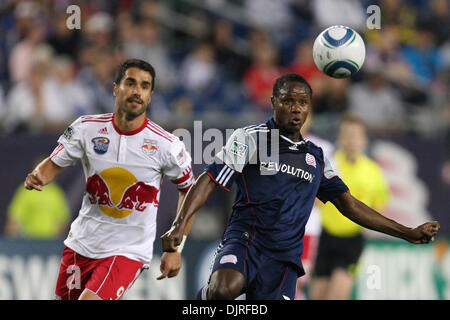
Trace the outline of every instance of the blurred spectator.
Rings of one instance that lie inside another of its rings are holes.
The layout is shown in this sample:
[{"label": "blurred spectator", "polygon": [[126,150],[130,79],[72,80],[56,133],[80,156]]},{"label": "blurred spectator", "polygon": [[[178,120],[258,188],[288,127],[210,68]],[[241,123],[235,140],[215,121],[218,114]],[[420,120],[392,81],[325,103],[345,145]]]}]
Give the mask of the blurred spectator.
[{"label": "blurred spectator", "polygon": [[53,21],[54,23],[51,35],[49,37],[48,42],[52,47],[57,55],[65,55],[69,56],[73,59],[76,59],[78,52],[79,47],[80,35],[79,31],[75,29],[74,30],[68,29],[66,23],[67,15],[64,10],[64,13],[60,13],[56,15]]},{"label": "blurred spectator", "polygon": [[342,79],[336,79],[329,77],[322,80],[320,84],[320,89],[315,99],[314,104],[314,110],[317,115],[322,114],[327,114],[337,116],[344,112],[348,110],[349,106],[349,94],[348,90],[349,88],[350,82],[348,78]]},{"label": "blurred spectator", "polygon": [[282,36],[284,31],[288,29],[294,21],[294,19],[290,9],[288,0],[279,0],[275,1],[271,0],[245,0],[244,5],[249,22],[256,28],[259,28],[267,31],[275,38]]},{"label": "blurred spectator", "polygon": [[189,95],[194,102],[194,112],[203,112],[206,108],[210,111],[213,107],[213,103],[218,103],[220,93],[221,79],[218,68],[213,47],[208,44],[204,43],[197,46],[197,48],[191,53],[185,57],[180,67],[178,82],[178,91],[185,95]]},{"label": "blurred spectator", "polygon": [[450,33],[450,9],[448,0],[430,0],[428,3],[428,10],[425,10],[421,15],[419,19],[419,25],[426,25],[429,30],[433,33],[436,39],[436,44],[439,46],[445,43],[449,39]]},{"label": "blurred spectator", "polygon": [[356,0],[316,0],[312,2],[313,4],[313,9],[316,21],[320,30],[327,28],[334,25],[344,25],[359,31],[364,30],[367,17],[360,1]]},{"label": "blurred spectator", "polygon": [[313,43],[313,39],[308,39],[298,43],[295,51],[295,55],[294,59],[287,68],[287,72],[292,72],[297,73],[303,76],[310,84],[312,88],[315,95],[317,95],[320,90],[322,82],[326,81],[328,77],[321,72],[317,67],[314,62],[312,54]]},{"label": "blurred spectator", "polygon": [[9,57],[9,69],[12,82],[19,82],[27,79],[30,73],[32,64],[37,60],[44,59],[48,59],[52,52],[51,47],[44,43],[45,37],[45,26],[36,22],[26,29],[24,38],[13,47]]},{"label": "blurred spectator", "polygon": [[[415,28],[417,21],[417,8],[407,3],[403,0],[381,0],[379,5],[381,10],[381,24],[382,28],[386,25],[395,25],[398,31],[400,42],[402,44],[412,43],[416,36],[416,32]],[[376,34],[377,30],[376,29],[368,32],[370,34]]]},{"label": "blurred spectator", "polygon": [[387,82],[382,70],[376,69],[366,69],[367,81],[353,85],[349,91],[349,110],[353,113],[362,118],[372,132],[378,135],[388,135],[401,133],[405,128],[405,116],[404,107],[397,92],[390,87]]},{"label": "blurred spectator", "polygon": [[435,44],[434,34],[424,26],[425,27],[419,27],[416,39],[414,46],[408,46],[403,49],[402,53],[412,70],[415,77],[415,81],[420,85],[426,88],[430,83],[438,74],[439,72],[443,70],[444,64],[444,60]]},{"label": "blurred spectator", "polygon": [[232,81],[238,81],[242,77],[249,62],[249,59],[243,53],[244,49],[240,47],[235,38],[233,32],[234,27],[232,23],[224,19],[219,19],[214,25],[211,35],[210,41],[214,47],[216,54],[218,63],[222,68],[223,73]]},{"label": "blurred spectator", "polygon": [[79,116],[92,113],[88,92],[87,88],[76,78],[76,73],[74,61],[69,56],[59,56],[54,59],[53,64],[54,64],[53,73],[51,79],[52,84],[55,88],[53,91],[55,102],[58,101],[60,112],[67,113],[66,118],[68,122]]},{"label": "blurred spectator", "polygon": [[[162,42],[160,35],[160,30],[158,25],[151,20],[147,19],[142,21],[136,26],[128,25],[127,28],[129,28],[127,37],[129,38],[127,42],[123,43],[123,50],[126,57],[131,58],[136,58],[141,59],[150,63],[154,66],[156,73],[156,86],[159,91],[167,92],[173,87],[175,80],[175,67],[170,58],[169,50],[167,41]],[[132,32],[137,34],[133,35],[132,36]]]},{"label": "blurred spectator", "polygon": [[68,225],[71,218],[70,210],[66,196],[63,190],[59,187],[57,183],[53,182],[41,191],[31,190],[33,191],[26,190],[22,183],[17,189],[12,199],[8,209],[8,217],[4,232],[6,237],[11,238],[40,239],[56,239],[66,234]]},{"label": "blurred spectator", "polygon": [[188,16],[188,18],[186,26],[190,33],[192,37],[198,41],[206,41],[208,36],[210,32],[210,22],[207,16],[201,12],[197,11],[195,11]]},{"label": "blurred spectator", "polygon": [[88,18],[85,26],[81,29],[84,34],[86,44],[102,49],[108,48],[112,43],[114,27],[114,20],[108,13],[104,12],[97,12]]},{"label": "blurred spectator", "polygon": [[142,0],[144,1],[139,1],[137,13],[140,19],[144,20],[148,19],[162,23],[167,20],[171,18],[168,12],[165,1],[149,0]]},{"label": "blurred spectator", "polygon": [[37,62],[32,65],[31,73],[27,79],[14,85],[10,91],[7,99],[8,107],[6,124],[8,131],[28,131],[35,132],[39,131],[56,132],[60,131],[65,128],[70,121],[73,121],[75,114],[74,106],[67,104],[67,97],[62,94],[61,87],[64,83],[59,83],[51,78],[51,73],[48,71],[56,71],[60,76],[58,81],[62,81],[61,66],[53,61],[51,64],[41,62]]},{"label": "blurred spectator", "polygon": [[397,83],[411,83],[412,74],[408,64],[401,52],[400,53],[401,47],[398,34],[398,29],[393,25],[384,25],[382,29],[377,32],[376,37],[373,37],[366,47],[367,50],[365,62],[366,65],[375,65],[384,70],[385,74],[388,79]]},{"label": "blurred spectator", "polygon": [[272,111],[270,99],[273,89],[273,84],[277,78],[281,75],[282,71],[277,61],[278,57],[277,50],[274,46],[269,43],[262,43],[253,48],[252,57],[252,65],[247,70],[244,75],[243,82],[250,99],[256,110],[267,112]]},{"label": "blurred spectator", "polygon": [[93,114],[108,113],[113,111],[114,103],[114,98],[112,92],[112,87],[114,79],[114,74],[116,65],[115,58],[110,51],[104,50],[100,50],[90,47],[82,48],[81,54],[85,62],[77,77],[80,82],[84,83],[88,91],[89,98],[91,105],[90,109]]},{"label": "blurred spectator", "polygon": [[181,80],[188,89],[194,91],[199,91],[205,88],[217,75],[217,67],[215,57],[215,53],[212,47],[208,44],[201,44],[190,54],[185,58],[181,65],[180,71],[181,75],[180,76]]}]

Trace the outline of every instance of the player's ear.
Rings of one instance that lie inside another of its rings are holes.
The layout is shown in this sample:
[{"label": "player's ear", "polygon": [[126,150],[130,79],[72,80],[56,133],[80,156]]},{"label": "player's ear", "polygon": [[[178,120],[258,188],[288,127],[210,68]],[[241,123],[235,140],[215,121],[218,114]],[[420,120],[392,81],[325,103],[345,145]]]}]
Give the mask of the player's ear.
[{"label": "player's ear", "polygon": [[114,81],[113,86],[113,96],[115,97],[117,96],[118,86]]},{"label": "player's ear", "polygon": [[272,108],[274,108],[274,107],[276,100],[274,96],[272,95],[270,99],[272,104]]}]

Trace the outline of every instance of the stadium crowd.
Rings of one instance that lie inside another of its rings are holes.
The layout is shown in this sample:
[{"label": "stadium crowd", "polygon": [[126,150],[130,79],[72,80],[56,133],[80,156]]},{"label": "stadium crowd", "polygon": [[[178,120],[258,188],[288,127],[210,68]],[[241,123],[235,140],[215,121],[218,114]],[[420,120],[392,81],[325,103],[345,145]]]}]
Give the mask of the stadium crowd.
[{"label": "stadium crowd", "polygon": [[[7,0],[0,3],[0,133],[6,135],[22,132],[40,133],[47,132],[58,133],[79,115],[111,112],[113,108],[112,82],[114,70],[119,63],[129,57],[142,58],[156,67],[156,91],[152,100],[151,117],[166,128],[190,127],[193,119],[209,121],[210,126],[238,126],[240,121],[253,122],[260,117],[263,122],[271,112],[269,102],[274,80],[283,72],[297,72],[305,76],[314,89],[315,129],[322,133],[334,128],[339,115],[351,110],[365,120],[374,135],[400,135],[412,132],[445,134],[448,127],[444,115],[449,113],[448,96],[450,48],[448,37],[450,11],[446,0],[380,0],[376,1],[330,0],[203,0],[199,1],[181,0],[118,0],[114,1],[60,0]],[[316,35],[325,28],[335,24],[344,24],[357,30],[366,41],[367,56],[362,70],[352,79],[336,80],[321,74],[312,61],[312,44]],[[373,3],[381,8],[381,29],[368,30],[366,22],[370,14],[365,11]],[[66,22],[72,14],[65,11],[74,3],[81,9],[79,29],[69,29]]]}]

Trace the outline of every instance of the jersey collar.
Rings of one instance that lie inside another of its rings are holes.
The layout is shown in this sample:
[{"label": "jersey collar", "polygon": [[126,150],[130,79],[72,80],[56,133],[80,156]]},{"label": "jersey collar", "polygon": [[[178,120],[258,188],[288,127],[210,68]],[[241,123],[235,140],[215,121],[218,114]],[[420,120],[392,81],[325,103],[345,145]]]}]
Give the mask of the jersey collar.
[{"label": "jersey collar", "polygon": [[116,125],[114,120],[115,116],[115,112],[113,115],[113,121],[112,121],[114,129],[115,129],[118,134],[123,135],[128,135],[126,136],[134,135],[140,132],[145,129],[147,124],[148,124],[149,120],[148,118],[145,118],[145,120],[142,125],[138,128],[134,130],[126,132],[121,131]]},{"label": "jersey collar", "polygon": [[[300,141],[296,142],[295,142],[284,136],[280,134],[280,138],[281,137],[285,140],[291,143],[292,144],[298,145],[304,143],[305,143],[305,141],[302,135],[300,133]],[[266,122],[268,127],[271,129],[279,129],[273,118],[273,117]]]}]

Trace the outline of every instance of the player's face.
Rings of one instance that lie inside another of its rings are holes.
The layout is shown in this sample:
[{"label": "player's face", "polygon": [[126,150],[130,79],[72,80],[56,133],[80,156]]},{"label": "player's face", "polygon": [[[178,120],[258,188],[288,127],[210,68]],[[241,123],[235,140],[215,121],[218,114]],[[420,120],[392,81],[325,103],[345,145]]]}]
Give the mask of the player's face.
[{"label": "player's face", "polygon": [[272,106],[274,110],[274,119],[281,131],[283,133],[294,135],[299,135],[300,130],[307,118],[311,105],[311,98],[308,89],[304,84],[296,82],[287,82],[279,91],[277,95],[272,97]]},{"label": "player's face", "polygon": [[367,145],[367,136],[365,128],[362,124],[351,122],[343,122],[340,126],[338,134],[338,141],[339,147],[348,153],[354,154],[358,154],[362,153],[365,149]]},{"label": "player's face", "polygon": [[127,118],[131,120],[145,113],[148,105],[151,99],[152,91],[152,82],[153,80],[151,74],[147,71],[133,67],[128,69],[127,69],[119,85],[113,84],[114,94],[117,100],[117,104],[119,111],[127,115]]}]

